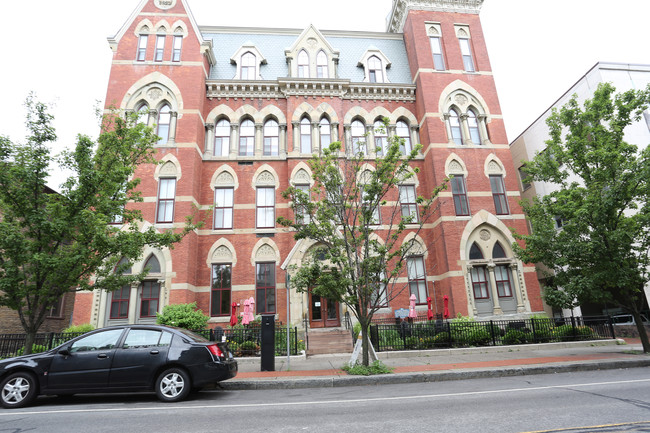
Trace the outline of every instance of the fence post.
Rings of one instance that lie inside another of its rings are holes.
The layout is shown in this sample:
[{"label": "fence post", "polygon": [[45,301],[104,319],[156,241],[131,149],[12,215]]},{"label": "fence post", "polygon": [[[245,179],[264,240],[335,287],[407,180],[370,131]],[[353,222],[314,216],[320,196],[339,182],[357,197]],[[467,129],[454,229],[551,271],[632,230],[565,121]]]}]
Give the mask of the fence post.
[{"label": "fence post", "polygon": [[573,335],[573,340],[577,340],[577,332],[576,327],[575,318],[572,313],[571,319]]},{"label": "fence post", "polygon": [[610,314],[607,316],[608,320],[608,326],[613,339],[616,339],[615,333],[615,329],[613,325],[613,322]]},{"label": "fence post", "polygon": [[449,337],[448,338],[448,347],[451,348],[452,346],[452,337],[450,323],[449,321],[446,322],[447,328],[447,333]]},{"label": "fence post", "polygon": [[377,351],[381,351],[382,350],[379,344],[378,327],[380,325],[370,325],[370,339],[371,343],[373,346]]},{"label": "fence post", "polygon": [[494,330],[494,325],[493,320],[490,320],[490,331],[493,344],[493,346],[496,346],[496,342]]},{"label": "fence post", "polygon": [[54,334],[53,332],[50,332],[48,336],[48,339],[47,350],[49,350],[53,348]]},{"label": "fence post", "polygon": [[533,340],[536,344],[538,341],[538,339],[536,334],[535,321],[534,319],[530,319],[531,323],[531,325],[533,336]]}]

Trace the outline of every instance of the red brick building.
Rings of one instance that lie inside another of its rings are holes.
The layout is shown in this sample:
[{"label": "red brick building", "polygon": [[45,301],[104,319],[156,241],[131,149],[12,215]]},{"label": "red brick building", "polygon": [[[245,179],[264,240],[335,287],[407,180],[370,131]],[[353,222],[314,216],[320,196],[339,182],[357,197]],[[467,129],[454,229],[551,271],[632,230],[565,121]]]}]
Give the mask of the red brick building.
[{"label": "red brick building", "polygon": [[[114,55],[105,105],[143,112],[143,120],[155,127],[161,139],[156,147],[159,164],[139,167],[144,203],[139,204],[147,224],[162,229],[182,227],[185,217],[197,206],[207,225],[191,233],[174,250],[147,250],[134,271],[150,266],[150,278],[144,284],[109,293],[77,293],[73,322],[103,326],[114,323],[151,321],[164,305],[196,301],[214,325],[228,322],[231,303],[254,297],[256,312],[275,313],[279,320],[287,321],[286,269],[300,262],[313,244],[293,241],[293,233],[274,222],[280,216],[292,217],[292,211],[280,193],[291,185],[309,185],[312,177],[306,160],[337,139],[349,153],[356,139],[367,133],[370,144],[386,140],[373,127],[383,117],[390,119],[387,134],[404,137],[407,146],[420,142],[424,149],[413,163],[421,172],[394,197],[405,205],[411,195],[426,195],[447,176],[454,175],[450,187],[440,195],[440,212],[418,236],[419,249],[399,282],[417,281],[418,309],[426,311],[426,296],[432,297],[435,310],[442,312],[444,295],[448,295],[450,312],[484,318],[525,315],[543,310],[535,269],[513,258],[511,227],[524,232],[527,226],[520,207],[518,182],[507,140],[479,17],[482,0],[394,0],[387,32],[327,31],[312,27],[299,30],[197,26],[185,0],[143,0],[110,43]],[[310,327],[339,326],[346,307],[289,290],[290,320],[301,327],[306,317]],[[408,306],[408,290],[378,314],[392,317],[394,310]],[[369,166],[376,156],[373,149],[367,151]]]}]

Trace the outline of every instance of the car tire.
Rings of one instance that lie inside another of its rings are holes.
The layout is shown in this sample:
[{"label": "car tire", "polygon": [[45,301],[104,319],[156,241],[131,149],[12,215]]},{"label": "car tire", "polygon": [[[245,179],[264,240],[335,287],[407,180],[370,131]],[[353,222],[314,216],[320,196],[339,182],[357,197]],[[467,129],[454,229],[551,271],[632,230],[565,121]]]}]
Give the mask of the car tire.
[{"label": "car tire", "polygon": [[0,385],[0,402],[4,408],[18,408],[23,407],[29,404],[36,398],[38,393],[36,376],[29,372],[17,372],[10,375],[3,379]]},{"label": "car tire", "polygon": [[185,370],[178,368],[170,368],[161,373],[156,380],[155,389],[158,399],[164,402],[176,402],[185,399],[189,394],[192,388],[189,375]]}]

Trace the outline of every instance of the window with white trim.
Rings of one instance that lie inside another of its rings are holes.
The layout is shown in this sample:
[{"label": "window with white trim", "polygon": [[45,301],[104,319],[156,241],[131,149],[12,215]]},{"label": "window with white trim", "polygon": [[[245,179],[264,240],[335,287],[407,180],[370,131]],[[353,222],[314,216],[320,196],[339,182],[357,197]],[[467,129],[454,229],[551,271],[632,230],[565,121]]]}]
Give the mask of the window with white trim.
[{"label": "window with white trim", "polygon": [[254,154],[255,131],[255,127],[253,121],[249,119],[246,119],[241,122],[240,126],[239,141],[239,156],[253,156]]},{"label": "window with white trim", "polygon": [[461,127],[459,114],[455,109],[451,109],[449,113],[448,120],[451,133],[451,137],[454,144],[460,145],[464,144],[462,137]]},{"label": "window with white trim", "polygon": [[298,77],[303,78],[309,78],[310,74],[309,73],[309,55],[304,49],[299,52],[298,57]]},{"label": "window with white trim", "polygon": [[311,122],[307,117],[303,117],[300,123],[300,128],[299,126],[300,134],[300,152],[303,154],[312,154],[311,127]]},{"label": "window with white trim", "polygon": [[443,56],[441,38],[439,37],[430,37],[430,44],[432,52],[434,64],[434,69],[440,71],[445,71],[445,65]]},{"label": "window with white trim", "polygon": [[365,141],[365,125],[359,120],[354,120],[351,125],[351,129],[352,149],[355,155],[362,153],[363,155],[367,155],[367,147]]},{"label": "window with white trim", "polygon": [[268,156],[275,156],[279,154],[279,129],[278,122],[272,119],[270,119],[265,122],[263,129],[263,155]]},{"label": "window with white trim", "polygon": [[381,60],[376,56],[372,56],[368,58],[368,81],[371,83],[384,83],[383,73],[383,69]]},{"label": "window with white trim", "polygon": [[419,223],[419,215],[417,205],[417,199],[416,190],[414,185],[403,185],[399,187],[399,197],[401,209],[401,214],[402,218],[411,217],[410,223]]},{"label": "window with white trim", "polygon": [[416,304],[425,304],[427,299],[427,290],[425,269],[423,256],[412,256],[407,259],[407,269],[409,284],[409,290],[411,295],[415,295],[416,299]]},{"label": "window with white trim", "polygon": [[508,215],[509,211],[508,202],[502,175],[489,175],[490,183],[497,216],[498,215]]},{"label": "window with white trim", "polygon": [[256,314],[271,313],[275,313],[276,311],[275,293],[276,289],[275,274],[275,263],[272,262],[268,263],[256,263]]},{"label": "window with white trim", "polygon": [[172,223],[174,218],[175,193],[176,183],[176,178],[159,178],[159,185],[157,209],[157,223]]},{"label": "window with white trim", "polygon": [[317,78],[329,78],[328,65],[328,60],[327,56],[323,50],[320,50],[317,55]]},{"label": "window with white trim", "polygon": [[241,56],[240,69],[240,79],[245,80],[256,80],[256,67],[257,69],[256,60],[256,56],[250,52],[246,52]]},{"label": "window with white trim", "polygon": [[464,67],[465,72],[475,72],[475,68],[473,59],[471,49],[469,38],[459,38],[459,40]]},{"label": "window with white trim", "polygon": [[137,61],[145,61],[146,57],[146,53],[148,42],[149,35],[143,34],[139,35],[138,46],[138,48],[136,58]]},{"label": "window with white trim", "polygon": [[164,104],[158,111],[157,127],[156,133],[159,137],[157,144],[160,145],[166,144],[169,140],[169,136],[171,121],[171,108],[168,104]]},{"label": "window with white trim", "polygon": [[234,188],[230,187],[224,188],[215,188],[214,220],[214,224],[213,226],[215,230],[222,229],[229,229],[233,228],[233,217],[234,195]]},{"label": "window with white trim", "polygon": [[464,176],[455,174],[451,179],[451,186],[456,216],[468,216],[470,215],[468,203],[467,193]]},{"label": "window with white trim", "polygon": [[175,62],[180,62],[181,58],[181,52],[183,37],[182,35],[174,35],[173,39],[172,56],[172,61]]},{"label": "window with white trim", "polygon": [[323,149],[328,148],[332,142],[331,137],[331,128],[329,120],[325,116],[319,121],[320,144],[320,148]]},{"label": "window with white trim", "polygon": [[256,187],[256,228],[275,228],[275,187]]},{"label": "window with white trim", "polygon": [[374,135],[376,152],[377,156],[384,156],[387,151],[388,147],[388,136],[384,122],[377,120],[374,124]]},{"label": "window with white trim", "polygon": [[411,142],[409,126],[406,122],[402,121],[398,121],[396,124],[396,134],[400,139],[400,150],[402,154],[409,154],[412,150],[412,146]]},{"label": "window with white trim", "polygon": [[481,139],[479,125],[477,117],[475,112],[470,109],[467,113],[467,122],[470,135],[470,139],[473,144],[477,145],[481,145]]},{"label": "window with white trim", "polygon": [[223,118],[216,123],[215,128],[215,136],[214,147],[213,151],[215,156],[228,156],[230,149],[230,133],[231,127],[230,123],[227,119]]},{"label": "window with white trim", "polygon": [[166,35],[157,35],[156,38],[156,45],[155,50],[154,61],[158,62],[162,62],[163,60]]}]

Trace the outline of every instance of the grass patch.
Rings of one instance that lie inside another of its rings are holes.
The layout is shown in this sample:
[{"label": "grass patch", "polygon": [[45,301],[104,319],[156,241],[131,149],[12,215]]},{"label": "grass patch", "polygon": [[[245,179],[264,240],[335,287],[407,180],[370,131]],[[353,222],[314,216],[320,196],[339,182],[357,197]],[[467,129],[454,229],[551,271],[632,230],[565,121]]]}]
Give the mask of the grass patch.
[{"label": "grass patch", "polygon": [[342,370],[346,371],[350,375],[362,375],[366,376],[373,375],[385,374],[389,374],[393,373],[393,368],[387,366],[380,361],[377,360],[367,367],[361,364],[355,364],[353,367],[347,364],[342,367]]}]

